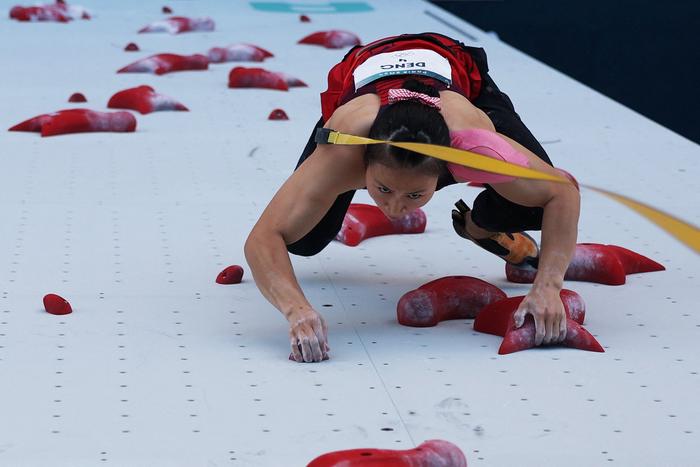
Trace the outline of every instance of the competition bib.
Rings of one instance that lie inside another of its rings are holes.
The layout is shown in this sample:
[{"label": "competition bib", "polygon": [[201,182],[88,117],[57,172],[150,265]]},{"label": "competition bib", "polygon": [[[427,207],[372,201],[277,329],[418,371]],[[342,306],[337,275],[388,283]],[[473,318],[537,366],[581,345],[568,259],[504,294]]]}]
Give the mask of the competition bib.
[{"label": "competition bib", "polygon": [[353,74],[355,83],[355,90],[382,77],[407,74],[417,74],[432,77],[451,85],[451,68],[448,60],[435,51],[423,49],[411,49],[384,53],[372,56],[356,68]]}]

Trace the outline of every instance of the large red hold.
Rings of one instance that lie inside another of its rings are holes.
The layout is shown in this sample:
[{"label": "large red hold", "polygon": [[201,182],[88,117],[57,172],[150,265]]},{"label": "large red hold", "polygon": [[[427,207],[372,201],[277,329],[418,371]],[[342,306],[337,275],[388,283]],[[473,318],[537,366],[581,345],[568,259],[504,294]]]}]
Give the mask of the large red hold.
[{"label": "large red hold", "polygon": [[118,92],[111,97],[108,103],[109,108],[136,110],[142,114],[147,114],[156,111],[188,111],[187,107],[170,97],[159,94],[151,87],[146,85],[128,89]]},{"label": "large red hold", "polygon": [[358,36],[351,32],[340,30],[330,30],[328,31],[322,31],[313,33],[299,40],[298,43],[305,44],[317,45],[332,49],[336,49],[359,45],[362,43]]},{"label": "large red hold", "polygon": [[10,128],[9,131],[40,132],[42,137],[74,133],[97,132],[133,132],[136,128],[136,119],[130,112],[100,112],[87,109],[69,109],[55,112],[51,114],[43,114],[23,122]]},{"label": "large red hold", "polygon": [[[565,275],[565,280],[594,282],[609,285],[621,285],[626,283],[626,275],[630,274],[665,270],[664,266],[652,260],[633,251],[618,246],[589,243],[581,243],[576,245],[576,249]],[[509,281],[519,283],[533,283],[536,275],[536,269],[518,268],[506,263],[506,276]]]},{"label": "large red hold", "polygon": [[57,3],[38,6],[31,6],[27,7],[17,6],[12,7],[9,14],[9,17],[18,21],[25,22],[43,21],[50,22],[61,22],[65,23],[77,18],[88,20],[90,19],[90,14],[86,9],[80,6],[70,5],[62,1],[55,2]]},{"label": "large red hold", "polygon": [[506,294],[499,288],[487,282],[476,278],[465,276],[448,276],[429,282],[414,290],[408,292],[401,297],[397,305],[397,316],[399,323],[406,326],[421,327],[435,326],[442,321],[454,319],[471,319],[476,317],[483,307],[489,304],[507,298]]},{"label": "large red hold", "polygon": [[166,53],[151,56],[137,61],[118,70],[117,73],[153,73],[157,75],[161,75],[172,72],[181,71],[189,71],[208,70],[209,61],[207,57],[200,54],[196,54],[188,56]]},{"label": "large red hold", "polygon": [[303,87],[307,85],[304,82],[288,75],[284,73],[270,71],[260,68],[234,67],[229,74],[229,79],[228,88],[254,88],[273,89],[286,91],[291,87]]},{"label": "large red hold", "polygon": [[242,61],[257,62],[261,62],[268,58],[273,57],[273,54],[265,49],[251,44],[235,44],[224,47],[215,47],[210,49],[207,54],[211,63],[238,62]]},{"label": "large red hold", "polygon": [[[482,309],[474,321],[474,327],[475,331],[498,335],[504,337],[498,353],[507,354],[535,347],[535,334],[536,330],[534,320],[530,314],[526,316],[524,324],[519,328],[515,327],[514,315],[525,296],[509,298],[489,304]],[[585,306],[579,295],[572,291],[562,290],[560,294],[567,317],[567,335],[561,345],[568,347],[597,352],[605,352],[597,341],[582,325],[585,318]]]},{"label": "large red hold", "polygon": [[172,34],[177,34],[185,32],[210,32],[215,30],[215,23],[212,19],[207,17],[201,18],[172,17],[167,19],[153,22],[139,30],[138,33],[155,33],[164,32]]},{"label": "large red hold", "polygon": [[447,441],[441,440],[430,440],[423,443],[414,449],[404,450],[358,449],[331,452],[320,456],[310,462],[306,467],[447,467],[467,467],[466,457],[459,447]]},{"label": "large red hold", "polygon": [[364,240],[373,237],[394,234],[408,234],[421,233],[425,231],[427,219],[425,214],[420,208],[396,220],[389,219],[378,207],[370,205],[353,203],[349,207],[340,230],[335,239],[349,246],[356,246]]},{"label": "large red hold", "polygon": [[216,279],[216,283],[221,284],[237,284],[241,282],[243,275],[244,271],[242,267],[238,265],[229,266],[219,273]]},{"label": "large red hold", "polygon": [[47,312],[54,315],[64,315],[72,313],[72,308],[68,301],[58,295],[54,294],[48,294],[44,296],[43,301],[44,307]]}]

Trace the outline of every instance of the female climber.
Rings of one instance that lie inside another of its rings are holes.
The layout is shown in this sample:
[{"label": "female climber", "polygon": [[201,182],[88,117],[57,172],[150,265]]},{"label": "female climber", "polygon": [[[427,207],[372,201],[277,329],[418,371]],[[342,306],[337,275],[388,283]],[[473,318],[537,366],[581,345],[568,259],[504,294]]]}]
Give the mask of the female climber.
[{"label": "female climber", "polygon": [[[470,47],[436,32],[389,37],[353,49],[329,72],[328,88],[321,96],[322,114],[292,174],[277,192],[250,233],[245,245],[245,254],[259,290],[288,319],[292,358],[298,362],[318,362],[329,358],[326,321],[307,300],[294,275],[289,253],[306,256],[320,252],[338,233],[355,191],[365,188],[384,214],[393,220],[425,205],[440,188],[455,183],[471,181],[483,183],[486,188],[477,197],[471,210],[461,199],[451,214],[456,233],[514,265],[538,269],[534,284],[514,316],[519,327],[530,313],[536,323],[536,345],[562,342],[566,333],[566,315],[559,294],[576,242],[580,200],[575,181],[571,176],[553,166],[547,154],[520,119],[507,95],[501,92],[488,74],[487,58],[483,48]],[[502,176],[471,169],[384,144],[363,146],[317,144],[316,134],[319,127],[380,140],[419,142],[458,147],[571,180],[570,184]],[[541,230],[541,249],[524,230]]]}]

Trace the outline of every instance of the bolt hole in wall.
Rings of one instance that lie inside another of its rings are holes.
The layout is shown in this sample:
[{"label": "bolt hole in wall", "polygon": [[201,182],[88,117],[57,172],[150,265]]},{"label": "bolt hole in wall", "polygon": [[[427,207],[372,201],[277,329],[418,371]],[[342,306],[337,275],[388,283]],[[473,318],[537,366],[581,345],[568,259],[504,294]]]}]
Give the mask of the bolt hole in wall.
[{"label": "bolt hole in wall", "polygon": [[[527,2],[500,0],[472,1],[434,1],[432,3],[456,15],[487,32],[494,31],[501,40],[534,57],[695,142],[700,143],[700,112],[687,112],[687,104],[700,102],[700,88],[695,84],[700,68],[700,30],[697,26],[697,19],[700,15],[700,2],[689,0],[666,2],[646,0],[611,2],[561,2],[554,0]],[[654,74],[639,70],[657,69],[669,71],[675,92],[663,92]],[[683,72],[674,71],[669,65],[683,63]]]}]

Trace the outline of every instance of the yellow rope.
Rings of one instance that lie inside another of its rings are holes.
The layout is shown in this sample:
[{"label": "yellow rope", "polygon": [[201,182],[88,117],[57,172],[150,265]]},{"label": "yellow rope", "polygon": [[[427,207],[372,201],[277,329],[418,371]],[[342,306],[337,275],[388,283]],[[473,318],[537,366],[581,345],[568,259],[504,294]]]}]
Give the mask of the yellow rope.
[{"label": "yellow rope", "polygon": [[[329,144],[354,145],[385,144],[405,149],[448,162],[496,174],[531,179],[545,180],[563,183],[572,183],[569,179],[552,175],[536,170],[527,168],[511,163],[494,159],[484,155],[461,149],[424,143],[385,141],[345,134],[335,131],[323,129],[324,136]],[[580,186],[604,195],[630,208],[670,234],[691,249],[700,254],[700,228],[646,204],[607,190],[581,184]]]}]

